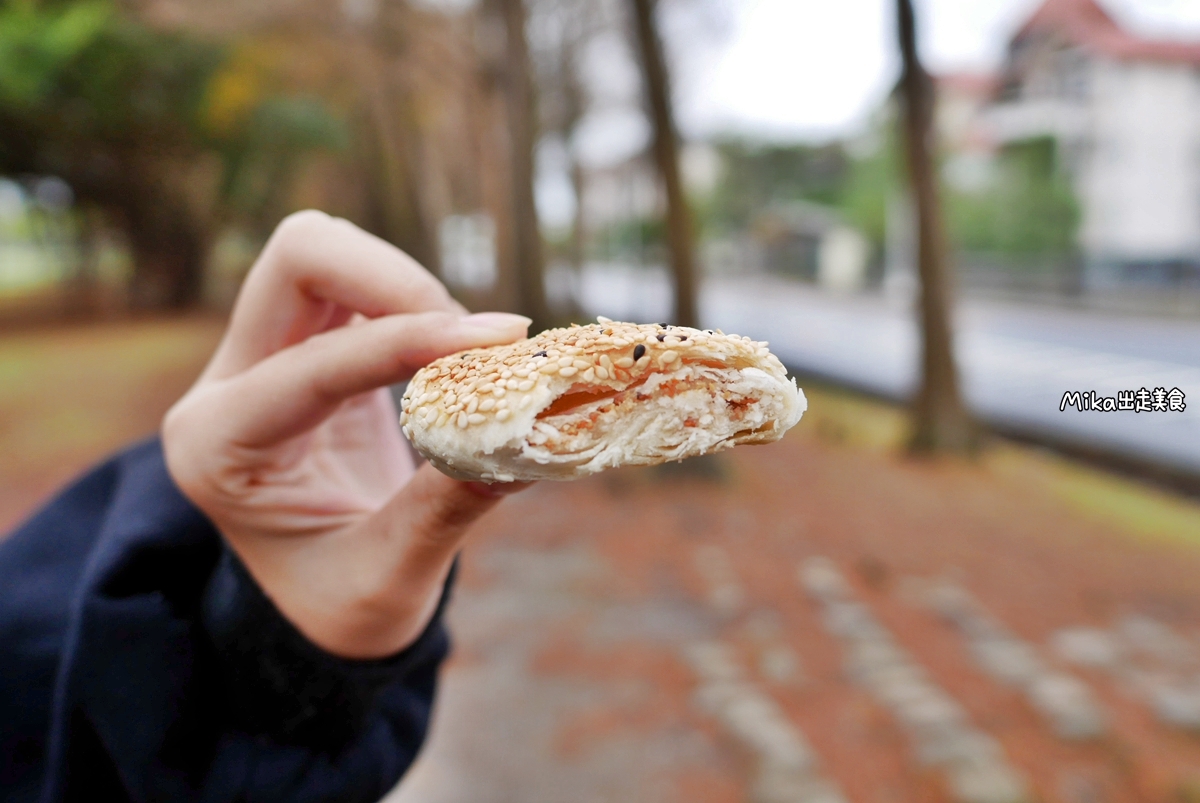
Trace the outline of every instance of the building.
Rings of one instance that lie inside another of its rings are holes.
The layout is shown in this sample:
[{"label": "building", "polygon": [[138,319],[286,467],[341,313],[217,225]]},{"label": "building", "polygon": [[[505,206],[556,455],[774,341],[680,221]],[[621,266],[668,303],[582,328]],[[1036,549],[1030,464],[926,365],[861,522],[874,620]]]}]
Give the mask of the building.
[{"label": "building", "polygon": [[1167,285],[1200,283],[1200,43],[1145,39],[1124,29],[1094,0],[1046,0],[1012,38],[995,99],[985,116],[990,136],[1000,145],[1045,137],[1053,138],[1060,167],[1068,171],[1082,212],[1079,240],[1085,264],[1084,285],[1090,290],[1141,283]]}]

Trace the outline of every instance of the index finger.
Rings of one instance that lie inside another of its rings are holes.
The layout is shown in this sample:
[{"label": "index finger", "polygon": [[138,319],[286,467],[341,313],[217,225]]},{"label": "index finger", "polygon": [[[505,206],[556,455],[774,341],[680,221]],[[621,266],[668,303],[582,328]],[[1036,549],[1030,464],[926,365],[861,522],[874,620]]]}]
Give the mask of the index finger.
[{"label": "index finger", "polygon": [[373,318],[399,313],[442,311],[463,315],[467,311],[453,299],[440,282],[403,251],[347,222],[312,210],[291,215],[278,226],[245,281],[236,302],[229,328],[205,376],[218,379],[240,372],[277,351],[342,322],[354,312]]}]

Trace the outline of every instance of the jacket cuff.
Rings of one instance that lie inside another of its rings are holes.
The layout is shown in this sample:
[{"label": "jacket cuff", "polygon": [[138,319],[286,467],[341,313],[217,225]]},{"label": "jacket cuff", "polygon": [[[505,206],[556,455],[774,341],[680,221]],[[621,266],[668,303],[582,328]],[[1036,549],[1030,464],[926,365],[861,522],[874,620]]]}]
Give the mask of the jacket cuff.
[{"label": "jacket cuff", "polygon": [[202,601],[201,619],[215,650],[234,723],[249,733],[286,744],[297,744],[336,752],[365,729],[378,694],[386,687],[442,661],[449,650],[449,640],[441,621],[459,565],[455,559],[436,610],[421,635],[409,646],[392,657],[374,660],[349,660],[329,653],[311,642],[275,607],[228,545],[223,545],[221,556],[205,590]]}]

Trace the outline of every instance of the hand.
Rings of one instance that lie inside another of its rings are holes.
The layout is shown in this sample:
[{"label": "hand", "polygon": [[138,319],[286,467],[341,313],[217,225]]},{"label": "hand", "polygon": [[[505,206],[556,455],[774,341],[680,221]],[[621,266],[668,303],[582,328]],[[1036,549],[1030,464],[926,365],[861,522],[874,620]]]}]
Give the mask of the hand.
[{"label": "hand", "polygon": [[397,414],[386,386],[405,379],[426,363],[455,351],[510,342],[526,335],[529,319],[504,313],[468,314],[433,277],[402,252],[348,223],[314,211],[289,216],[276,230],[243,285],[221,345],[197,382],[163,419],[162,438],[168,469],[183,493],[210,517],[277,608],[314,643],[339,656],[367,659],[394,654],[418,636],[434,610],[450,566],[468,526],[507,491],[522,487],[463,484],[425,465],[418,470],[398,427]]}]

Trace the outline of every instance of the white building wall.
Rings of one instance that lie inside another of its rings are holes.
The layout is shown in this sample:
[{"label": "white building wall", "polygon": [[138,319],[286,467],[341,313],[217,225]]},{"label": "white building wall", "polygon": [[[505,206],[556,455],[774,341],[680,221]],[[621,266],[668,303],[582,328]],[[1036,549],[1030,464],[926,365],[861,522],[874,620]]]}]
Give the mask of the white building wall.
[{"label": "white building wall", "polygon": [[1081,244],[1090,259],[1108,262],[1200,259],[1200,71],[1187,66],[1098,60],[1094,64],[1090,91],[1091,124],[1078,186],[1082,209]]}]

